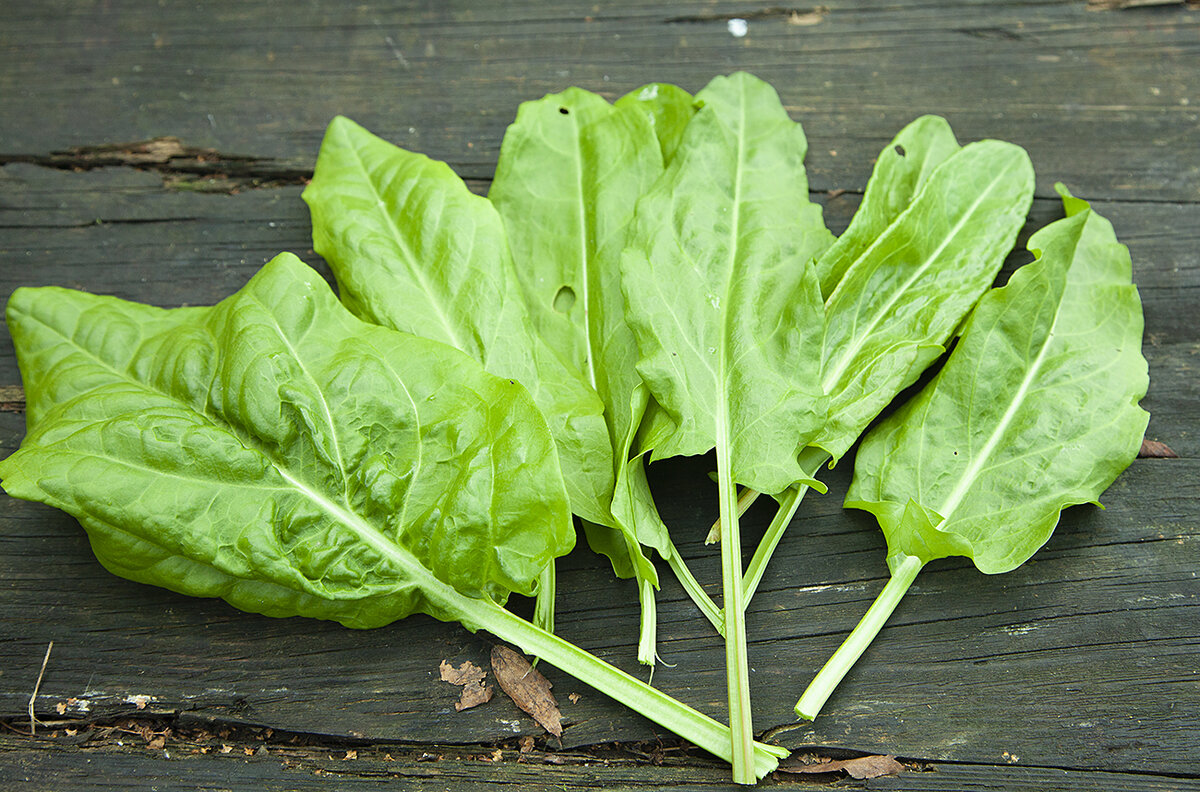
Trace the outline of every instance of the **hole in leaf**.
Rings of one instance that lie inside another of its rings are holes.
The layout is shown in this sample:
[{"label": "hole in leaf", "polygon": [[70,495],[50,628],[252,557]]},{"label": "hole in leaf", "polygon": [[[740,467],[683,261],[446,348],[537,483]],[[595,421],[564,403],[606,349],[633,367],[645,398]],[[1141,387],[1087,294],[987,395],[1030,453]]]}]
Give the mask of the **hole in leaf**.
[{"label": "hole in leaf", "polygon": [[553,306],[556,311],[564,314],[569,313],[576,301],[576,296],[574,291],[568,286],[564,285],[559,289],[554,298],[553,302]]},{"label": "hole in leaf", "polygon": [[906,151],[902,145],[896,144],[894,147],[894,149],[898,155],[902,157],[906,156]]},{"label": "hole in leaf", "polygon": [[567,107],[561,106],[559,108],[559,112],[564,115],[568,115],[570,111]]}]

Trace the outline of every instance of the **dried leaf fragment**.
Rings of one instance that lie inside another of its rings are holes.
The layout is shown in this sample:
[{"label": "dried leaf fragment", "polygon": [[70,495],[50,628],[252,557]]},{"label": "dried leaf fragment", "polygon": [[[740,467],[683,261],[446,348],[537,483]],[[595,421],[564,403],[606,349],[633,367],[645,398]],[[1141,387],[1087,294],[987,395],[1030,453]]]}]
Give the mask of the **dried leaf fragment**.
[{"label": "dried leaf fragment", "polygon": [[459,701],[455,703],[455,711],[462,711],[485,703],[491,700],[494,692],[492,686],[485,682],[486,671],[469,661],[465,661],[456,668],[444,659],[439,666],[442,681],[463,687]]},{"label": "dried leaf fragment", "polygon": [[551,683],[522,656],[506,646],[496,644],[491,653],[492,669],[502,690],[524,711],[532,717],[548,732],[557,737],[562,736],[561,715],[557,702],[551,691]]},{"label": "dried leaf fragment", "polygon": [[1143,439],[1141,447],[1138,454],[1138,458],[1178,458],[1178,455],[1168,446],[1164,443],[1156,440],[1147,439]]},{"label": "dried leaf fragment", "polygon": [[872,755],[845,760],[835,760],[827,759],[809,764],[804,763],[798,759],[782,761],[777,769],[781,772],[800,774],[818,774],[844,771],[852,778],[860,780],[896,775],[906,768],[891,755]]}]

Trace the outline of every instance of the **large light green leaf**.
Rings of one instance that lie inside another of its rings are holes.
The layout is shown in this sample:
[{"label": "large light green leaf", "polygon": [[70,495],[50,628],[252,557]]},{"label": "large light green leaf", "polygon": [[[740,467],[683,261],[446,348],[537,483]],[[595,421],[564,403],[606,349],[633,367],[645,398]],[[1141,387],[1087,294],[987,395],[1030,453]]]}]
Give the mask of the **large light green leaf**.
[{"label": "large light green leaf", "polygon": [[503,602],[511,591],[530,594],[542,569],[574,545],[570,517],[554,445],[539,412],[521,386],[486,373],[469,357],[442,344],[360,322],[342,308],[321,277],[288,253],[274,259],[239,292],[212,308],[164,310],[57,288],[17,290],[7,310],[31,403],[39,405],[21,449],[0,464],[3,486],[12,496],[45,502],[79,518],[100,561],[119,575],[194,595],[222,597],[239,608],[274,615],[298,614],[334,619],[353,627],[379,626],[418,610],[453,620],[425,595],[433,578],[466,596]]},{"label": "large light green leaf", "polygon": [[[868,218],[853,224],[817,265],[832,273],[842,273],[826,304],[826,327],[822,352],[821,385],[830,399],[828,420],[812,443],[838,459],[855,441],[872,419],[945,350],[943,346],[995,277],[1022,226],[1033,196],[1034,176],[1028,156],[1021,147],[998,141],[981,141],[957,150],[921,180],[921,188],[902,211],[888,218],[879,207],[887,204],[890,213],[899,206],[910,174],[892,166],[876,174],[868,188]],[[902,134],[917,155],[924,151],[917,136],[931,126],[936,152],[948,148],[954,140],[943,123],[921,119],[912,135]],[[881,155],[881,164],[896,153],[893,145]]]},{"label": "large light green leaf", "polygon": [[1110,224],[1081,201],[1065,196],[1069,216],[1036,233],[1028,244],[1038,259],[1018,270],[1005,287],[990,292],[980,301],[947,365],[926,388],[869,434],[859,451],[847,505],[874,512],[887,536],[892,567],[911,555],[922,562],[948,555],[968,555],[982,572],[999,573],[1018,567],[1049,538],[1065,506],[1095,501],[1136,455],[1149,415],[1137,405],[1147,388],[1147,365],[1141,353],[1142,314],[1126,247],[1117,243]]},{"label": "large light green leaf", "polygon": [[700,454],[723,442],[730,450],[736,480],[761,491],[778,492],[801,478],[795,454],[825,417],[818,377],[822,316],[820,295],[812,262],[832,241],[817,205],[810,203],[803,163],[807,143],[800,126],[789,119],[772,87],[746,74],[717,78],[696,97],[702,106],[688,126],[667,172],[640,202],[623,265],[623,282],[629,317],[643,355],[639,370],[654,396],[675,422],[675,430],[653,449],[654,458]]},{"label": "large light green leaf", "polygon": [[[7,308],[28,397],[40,407],[20,450],[0,463],[0,481],[10,495],[48,503],[79,517],[100,560],[117,574],[192,595],[222,597],[238,608],[276,616],[297,615],[334,619],[352,627],[373,627],[418,611],[490,632],[555,665],[718,756],[732,758],[730,729],[502,608],[509,591],[529,594],[544,567],[572,546],[571,518],[553,441],[539,411],[521,385],[485,373],[476,361],[446,345],[359,321],[340,306],[320,276],[286,253],[268,264],[244,289],[213,308],[164,310],[55,288],[17,290]],[[770,773],[785,750],[755,743],[752,761],[757,778]]]},{"label": "large light green leaf", "polygon": [[673,146],[692,111],[691,97],[674,86],[651,85],[625,97],[613,107],[600,97],[577,88],[522,104],[505,135],[489,198],[505,221],[517,271],[541,338],[578,366],[603,403],[612,453],[613,491],[609,494],[610,518],[584,525],[591,549],[608,556],[618,577],[638,577],[643,613],[639,658],[650,665],[655,659],[653,589],[658,586],[657,574],[642,546],[654,547],[666,558],[672,554],[670,539],[654,505],[640,455],[630,454],[633,438],[651,402],[636,368],[638,357],[636,341],[626,322],[620,282],[620,258],[636,202],[663,172],[663,150]]},{"label": "large light green leaf", "polygon": [[480,361],[489,372],[523,383],[546,416],[558,447],[573,511],[586,519],[608,523],[612,486],[612,455],[602,414],[603,406],[581,375],[543,343],[533,331],[513,268],[503,223],[489,201],[471,193],[447,165],[380,140],[347,118],[332,121],[321,147],[314,178],[303,194],[312,212],[315,250],[328,261],[336,276],[343,302],[359,317],[375,323],[450,344]]},{"label": "large light green leaf", "polygon": [[672,431],[654,440],[653,457],[700,454],[715,448],[717,463],[728,703],[733,742],[734,782],[751,783],[752,724],[742,585],[742,563],[735,505],[735,482],[776,494],[804,477],[796,456],[824,420],[825,400],[818,381],[823,313],[814,260],[832,241],[817,205],[810,204],[803,162],[807,143],[799,126],[790,120],[773,88],[748,74],[717,78],[696,97],[700,108],[687,126],[667,170],[639,202],[622,259],[621,280],[629,321],[642,355],[638,370],[654,397],[672,418]]}]

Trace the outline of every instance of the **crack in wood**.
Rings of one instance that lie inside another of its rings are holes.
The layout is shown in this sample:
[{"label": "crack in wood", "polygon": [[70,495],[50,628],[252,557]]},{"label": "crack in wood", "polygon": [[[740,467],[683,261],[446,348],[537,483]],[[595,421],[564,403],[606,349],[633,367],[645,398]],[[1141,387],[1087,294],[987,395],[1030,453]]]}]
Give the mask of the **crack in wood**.
[{"label": "crack in wood", "polygon": [[736,19],[740,19],[750,21],[757,20],[782,18],[789,21],[794,20],[806,20],[797,24],[806,24],[810,20],[818,20],[829,13],[829,8],[819,5],[808,8],[784,7],[777,6],[754,10],[748,10],[740,12],[700,14],[671,17],[663,21],[667,24],[691,24],[721,22],[726,22]]},{"label": "crack in wood", "polygon": [[281,166],[271,159],[253,156],[225,154],[210,148],[187,146],[178,137],[164,136],[141,141],[75,147],[43,155],[25,154],[0,154],[0,166],[16,163],[26,163],[54,169],[79,172],[108,167],[129,167],[162,175],[164,188],[169,190],[232,193],[247,189],[308,184],[313,171]]}]

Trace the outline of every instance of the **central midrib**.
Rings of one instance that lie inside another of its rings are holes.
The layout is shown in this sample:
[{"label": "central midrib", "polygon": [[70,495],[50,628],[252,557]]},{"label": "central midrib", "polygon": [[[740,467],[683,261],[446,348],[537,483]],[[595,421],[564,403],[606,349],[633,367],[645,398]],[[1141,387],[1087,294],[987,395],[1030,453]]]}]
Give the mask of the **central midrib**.
[{"label": "central midrib", "polygon": [[594,349],[592,343],[590,292],[591,260],[589,256],[587,243],[589,231],[584,190],[583,168],[579,124],[576,114],[571,114],[570,118],[575,130],[573,152],[575,170],[578,219],[580,230],[578,252],[580,263],[580,301],[583,313],[582,329],[584,336],[584,346],[588,383],[592,389],[598,391]]},{"label": "central midrib", "polygon": [[986,462],[1006,432],[1017,412],[1022,405],[1034,380],[1043,364],[1054,337],[1054,331],[1061,313],[1062,299],[1060,294],[1059,304],[1055,311],[1055,317],[1034,361],[1027,372],[1001,419],[978,454],[973,458],[956,486],[937,513],[943,517],[943,524],[951,520],[952,512],[958,507]]},{"label": "central midrib", "polygon": [[731,223],[724,295],[720,310],[721,335],[717,377],[717,420],[719,437],[728,443],[728,376],[726,371],[731,333],[729,326],[731,314],[730,308],[732,301],[730,295],[736,270],[738,245],[740,234],[740,215],[746,128],[745,91],[740,91],[739,96],[739,110],[733,196],[732,200]]}]

